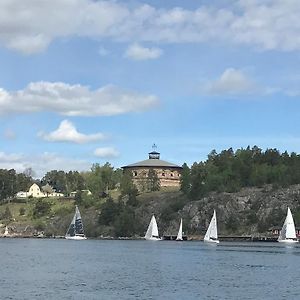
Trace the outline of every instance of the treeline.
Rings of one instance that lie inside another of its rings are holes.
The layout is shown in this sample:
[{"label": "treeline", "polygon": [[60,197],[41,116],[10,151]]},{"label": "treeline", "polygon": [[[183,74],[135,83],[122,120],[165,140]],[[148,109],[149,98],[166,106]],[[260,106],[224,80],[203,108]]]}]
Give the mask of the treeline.
[{"label": "treeline", "polygon": [[113,189],[120,184],[122,173],[122,169],[116,169],[107,163],[102,166],[97,163],[92,165],[91,170],[85,172],[71,171],[67,172],[60,170],[52,170],[46,173],[42,179],[34,179],[33,176],[34,172],[30,168],[21,173],[18,173],[13,169],[8,170],[4,169],[0,169],[0,201],[6,200],[15,197],[16,193],[22,191],[26,192],[33,183],[37,183],[41,187],[49,185],[57,192],[62,193],[66,196],[69,196],[71,192],[80,192],[83,190],[89,190],[96,197],[107,194],[108,191]]},{"label": "treeline", "polygon": [[66,172],[61,170],[60,171],[54,170],[47,172],[41,180],[41,185],[49,184],[52,187],[58,192],[65,194],[66,196],[75,191],[89,190],[92,194],[96,196],[100,196],[115,188],[120,182],[122,174],[122,169],[116,169],[107,162],[102,166],[97,163],[93,164],[90,171],[83,172],[73,171]]},{"label": "treeline", "polygon": [[293,152],[290,154],[287,152],[281,153],[276,149],[268,149],[264,151],[255,145],[252,149],[249,146],[245,149],[242,148],[235,151],[231,148],[222,151],[218,153],[214,150],[208,155],[208,159],[204,162],[194,163],[190,168],[184,163],[181,180],[181,190],[191,198],[194,199],[204,196],[212,191],[223,192],[237,192],[243,187],[259,187],[267,184],[271,184],[275,187],[286,187],[290,185],[300,183],[300,156]]},{"label": "treeline", "polygon": [[32,174],[31,169],[27,169],[24,173],[18,173],[13,169],[8,170],[4,169],[0,169],[0,201],[9,198],[14,197],[17,192],[27,190],[34,181],[32,177]]}]

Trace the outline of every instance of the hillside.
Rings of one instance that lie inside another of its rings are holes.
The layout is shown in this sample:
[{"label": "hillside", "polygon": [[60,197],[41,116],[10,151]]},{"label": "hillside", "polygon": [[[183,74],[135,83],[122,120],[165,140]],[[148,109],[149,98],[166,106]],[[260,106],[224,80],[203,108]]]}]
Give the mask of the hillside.
[{"label": "hillside", "polygon": [[[127,198],[123,198],[121,202],[103,199],[99,202],[81,205],[80,208],[87,236],[94,237],[119,236],[143,236],[153,212],[156,216],[161,234],[176,234],[180,217],[183,217],[184,231],[190,236],[198,236],[204,233],[215,208],[217,212],[219,232],[222,235],[232,234],[239,235],[257,235],[261,233],[266,234],[269,228],[273,226],[281,226],[285,217],[287,206],[290,206],[293,213],[296,225],[300,225],[300,185],[294,185],[287,188],[273,189],[270,184],[260,188],[244,188],[235,193],[221,192],[222,193],[211,192],[207,196],[190,202],[180,191],[160,191],[142,194],[137,197],[136,203],[130,204]],[[7,203],[0,206],[2,232],[7,224],[12,235],[31,236],[44,232],[46,236],[61,236],[65,234],[73,215],[75,203],[73,199],[54,199],[44,198],[43,200],[31,199],[24,203]],[[104,216],[104,212],[109,212],[109,215]]]}]

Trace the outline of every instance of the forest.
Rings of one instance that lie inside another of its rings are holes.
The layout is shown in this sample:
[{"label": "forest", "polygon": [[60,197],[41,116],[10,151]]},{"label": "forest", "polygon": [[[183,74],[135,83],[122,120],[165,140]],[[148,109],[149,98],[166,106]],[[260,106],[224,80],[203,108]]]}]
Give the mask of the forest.
[{"label": "forest", "polygon": [[282,153],[276,149],[268,149],[264,151],[255,145],[252,149],[249,145],[246,149],[241,148],[235,151],[231,148],[222,151],[218,153],[214,150],[209,154],[207,160],[202,162],[196,162],[189,168],[187,164],[183,164],[183,169],[181,179],[181,191],[187,195],[192,199],[197,199],[202,197],[212,191],[221,192],[236,192],[245,187],[261,187],[267,184],[272,184],[274,188],[279,187],[286,187],[300,183],[300,156],[294,152],[290,154],[286,151]]},{"label": "forest", "polygon": [[[40,179],[34,179],[32,169],[27,169],[22,173],[18,173],[14,170],[0,169],[0,203],[4,204],[12,202],[20,202],[15,196],[18,191],[27,191],[31,184],[35,182],[42,187],[48,184],[58,192],[63,193],[66,201],[70,199],[70,193],[76,191],[75,198],[71,198],[83,209],[83,214],[87,213],[92,215],[89,232],[91,236],[107,235],[116,236],[123,236],[142,235],[145,228],[145,216],[155,210],[166,229],[179,215],[186,204],[203,199],[213,193],[217,195],[225,192],[234,194],[245,188],[261,188],[267,186],[273,190],[284,188],[300,183],[300,156],[295,153],[281,152],[276,149],[261,150],[258,146],[238,149],[235,151],[231,148],[218,153],[214,150],[210,152],[206,160],[193,163],[190,167],[184,162],[180,182],[180,190],[176,194],[166,193],[166,189],[160,192],[159,178],[152,169],[149,173],[149,183],[144,191],[138,191],[132,182],[132,175],[114,167],[108,162],[103,165],[97,163],[93,164],[90,170],[84,172],[72,171],[52,170],[48,172]],[[28,220],[32,220],[42,228],[46,228],[49,216],[61,218],[72,211],[71,203],[58,199],[56,203],[46,198],[29,201],[32,208],[24,207],[18,209],[21,217],[27,214]],[[258,221],[257,215],[260,204],[255,200],[245,212],[248,224],[259,225],[264,230],[273,225],[280,224],[281,220],[285,213],[283,208],[273,207],[278,213],[272,213],[272,220]],[[230,217],[232,210],[222,214],[227,229],[233,227]],[[0,215],[9,222],[12,218],[8,206]],[[149,203],[144,199],[153,192],[157,201]],[[90,190],[93,195],[87,195],[83,190]],[[186,222],[190,223],[190,219],[186,216]],[[218,199],[216,195],[209,199]],[[161,200],[159,200],[159,193],[161,193]],[[222,197],[224,204],[226,198]],[[205,221],[201,226],[205,227]]]}]

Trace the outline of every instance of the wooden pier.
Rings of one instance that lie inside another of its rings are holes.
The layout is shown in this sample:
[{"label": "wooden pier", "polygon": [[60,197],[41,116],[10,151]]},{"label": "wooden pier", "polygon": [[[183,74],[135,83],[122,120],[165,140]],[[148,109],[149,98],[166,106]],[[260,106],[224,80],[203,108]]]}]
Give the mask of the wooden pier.
[{"label": "wooden pier", "polygon": [[262,236],[219,236],[219,240],[222,241],[244,241],[261,242],[276,242],[278,237]]}]

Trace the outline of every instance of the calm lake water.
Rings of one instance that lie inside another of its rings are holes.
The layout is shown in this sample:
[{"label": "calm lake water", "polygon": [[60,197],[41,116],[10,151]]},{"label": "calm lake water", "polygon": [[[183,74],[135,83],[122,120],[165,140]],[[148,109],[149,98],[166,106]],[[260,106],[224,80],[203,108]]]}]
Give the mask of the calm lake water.
[{"label": "calm lake water", "polygon": [[202,242],[181,242],[163,241],[159,242],[141,241],[102,241],[98,240],[76,241],[40,239],[0,239],[1,282],[0,299],[185,299],[300,299],[300,246],[287,247],[277,243],[222,243],[216,246],[207,245]]}]

